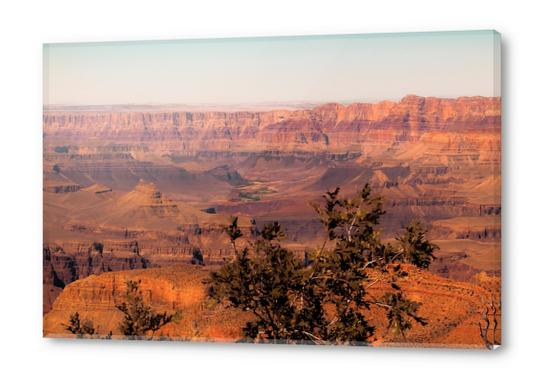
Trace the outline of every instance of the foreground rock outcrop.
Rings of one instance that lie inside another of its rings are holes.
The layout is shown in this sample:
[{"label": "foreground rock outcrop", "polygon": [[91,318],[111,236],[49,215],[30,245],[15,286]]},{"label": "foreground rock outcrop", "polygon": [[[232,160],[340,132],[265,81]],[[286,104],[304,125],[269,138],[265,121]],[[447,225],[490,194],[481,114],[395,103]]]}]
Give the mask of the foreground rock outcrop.
[{"label": "foreground rock outcrop", "polygon": [[99,334],[103,336],[112,331],[114,335],[119,335],[119,325],[124,316],[114,305],[122,303],[127,288],[125,282],[127,280],[141,281],[140,286],[145,303],[151,303],[157,312],[183,311],[183,318],[179,323],[167,325],[154,334],[175,337],[182,339],[191,337],[224,339],[228,341],[239,338],[241,328],[251,318],[248,314],[230,309],[206,310],[204,305],[208,299],[208,287],[201,282],[208,276],[208,269],[192,266],[180,266],[161,269],[138,270],[108,273],[98,276],[91,276],[67,286],[55,302],[53,310],[45,315],[43,323],[45,337],[70,337],[61,324],[69,321],[69,315],[78,312],[82,319],[91,320],[96,327]]},{"label": "foreground rock outcrop", "polygon": [[[251,318],[250,313],[220,306],[210,310],[205,307],[209,296],[209,287],[202,282],[209,274],[209,268],[193,266],[180,266],[167,268],[113,272],[87,278],[68,285],[54,303],[53,310],[43,317],[44,337],[72,337],[61,324],[67,322],[71,314],[78,312],[81,318],[91,320],[102,337],[112,331],[115,336],[119,334],[119,325],[124,315],[114,306],[121,303],[126,292],[126,279],[139,281],[145,303],[152,303],[155,310],[162,312],[182,311],[184,316],[180,323],[167,325],[155,333],[155,338],[162,335],[176,339],[207,340],[221,342],[235,342],[241,338],[241,329]],[[397,338],[388,333],[385,313],[379,308],[368,311],[367,318],[377,327],[375,340],[370,343],[381,346],[411,345],[421,347],[425,344],[441,347],[486,348],[479,334],[477,322],[481,321],[478,312],[492,295],[500,300],[500,279],[490,278],[484,274],[478,275],[475,283],[461,283],[441,278],[419,270],[409,270],[409,276],[397,283],[405,289],[407,298],[424,303],[418,313],[428,321],[428,326],[416,325],[402,337]],[[375,288],[375,295],[388,291],[390,284],[385,283]]]}]

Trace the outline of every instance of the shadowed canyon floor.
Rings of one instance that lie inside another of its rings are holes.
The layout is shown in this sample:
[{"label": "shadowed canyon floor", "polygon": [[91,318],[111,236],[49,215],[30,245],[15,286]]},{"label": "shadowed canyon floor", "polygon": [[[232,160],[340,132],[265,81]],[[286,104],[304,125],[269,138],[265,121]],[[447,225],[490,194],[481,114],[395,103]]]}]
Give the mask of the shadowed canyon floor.
[{"label": "shadowed canyon floor", "polygon": [[426,98],[410,95],[399,102],[384,101],[377,104],[323,104],[312,109],[223,112],[219,111],[154,111],[113,113],[92,108],[71,113],[53,108],[43,115],[44,277],[44,313],[50,312],[56,299],[61,300],[63,291],[84,280],[115,277],[111,272],[141,269],[152,270],[177,265],[215,266],[233,253],[228,240],[219,225],[226,223],[229,215],[238,215],[243,232],[249,239],[256,236],[258,227],[277,220],[285,227],[289,238],[283,244],[304,259],[307,250],[323,242],[323,229],[308,201],[317,201],[326,190],[340,187],[342,195],[349,196],[367,183],[387,198],[386,213],[382,219],[383,239],[393,241],[408,221],[417,218],[431,229],[427,238],[441,247],[429,271],[443,278],[471,283],[481,271],[500,277],[501,147],[500,98],[466,97],[455,99]]}]

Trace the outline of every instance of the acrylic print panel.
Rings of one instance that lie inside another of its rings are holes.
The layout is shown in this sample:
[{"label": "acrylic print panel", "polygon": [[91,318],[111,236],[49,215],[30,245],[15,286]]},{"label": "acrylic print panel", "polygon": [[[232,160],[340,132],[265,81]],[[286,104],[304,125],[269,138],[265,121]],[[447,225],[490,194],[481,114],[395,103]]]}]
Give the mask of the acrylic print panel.
[{"label": "acrylic print panel", "polygon": [[491,349],[501,344],[500,257],[501,159],[500,35],[493,31],[450,32],[57,44],[44,45],[43,169],[43,331],[45,337],[376,346],[433,347]]}]

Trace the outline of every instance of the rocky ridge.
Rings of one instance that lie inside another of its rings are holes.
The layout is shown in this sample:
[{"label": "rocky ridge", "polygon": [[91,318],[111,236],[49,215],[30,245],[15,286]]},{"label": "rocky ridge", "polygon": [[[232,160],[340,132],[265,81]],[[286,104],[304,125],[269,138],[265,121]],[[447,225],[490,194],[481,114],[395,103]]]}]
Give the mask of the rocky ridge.
[{"label": "rocky ridge", "polygon": [[173,112],[98,114],[43,114],[43,124],[46,139],[67,139],[73,141],[80,141],[93,137],[114,141],[137,142],[152,142],[177,150],[209,150],[254,149],[253,141],[257,142],[258,150],[267,145],[277,146],[279,150],[286,144],[293,144],[305,150],[309,147],[326,150],[346,148],[352,145],[370,141],[416,141],[431,132],[460,133],[468,139],[468,132],[475,133],[482,131],[493,132],[500,129],[500,98],[464,97],[453,100],[421,97],[410,95],[398,103],[386,101],[376,104],[355,103],[346,107],[335,103],[326,104],[310,110],[257,112]]},{"label": "rocky ridge", "polygon": [[[92,276],[69,285],[54,303],[53,310],[44,317],[44,337],[71,337],[62,326],[74,312],[79,312],[81,318],[92,320],[100,335],[105,336],[111,330],[115,336],[119,333],[118,326],[123,314],[114,307],[124,301],[122,297],[126,290],[125,280],[139,280],[144,302],[151,302],[156,310],[162,312],[183,311],[184,318],[177,324],[171,324],[155,332],[155,336],[168,336],[174,339],[201,341],[234,342],[240,339],[240,332],[245,323],[251,319],[250,313],[219,306],[211,311],[204,306],[209,298],[209,287],[201,282],[209,275],[209,269],[189,266],[107,273],[99,276]],[[477,282],[472,284],[460,283],[438,277],[419,270],[410,270],[408,277],[402,279],[400,284],[405,290],[408,298],[423,303],[418,313],[430,323],[425,327],[417,325],[400,338],[393,337],[387,330],[387,321],[380,309],[368,311],[368,317],[376,326],[376,345],[389,344],[400,347],[406,340],[410,344],[436,344],[440,347],[485,348],[474,324],[478,316],[472,312],[482,305],[483,298],[488,299],[492,293],[500,298],[500,281],[483,275],[477,277]],[[376,287],[377,293],[389,290],[389,282]]]}]

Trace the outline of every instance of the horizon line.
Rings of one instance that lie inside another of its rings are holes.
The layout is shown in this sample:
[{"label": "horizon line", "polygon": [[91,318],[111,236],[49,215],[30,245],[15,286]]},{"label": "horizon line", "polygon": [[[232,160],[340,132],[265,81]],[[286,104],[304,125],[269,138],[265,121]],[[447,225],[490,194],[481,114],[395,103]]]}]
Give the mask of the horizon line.
[{"label": "horizon line", "polygon": [[356,104],[378,104],[384,102],[390,102],[399,103],[407,97],[414,97],[427,99],[456,100],[463,98],[501,98],[501,96],[466,95],[454,97],[440,96],[425,96],[413,94],[407,94],[402,97],[374,100],[369,99],[365,100],[331,100],[327,101],[307,100],[266,101],[254,102],[202,102],[196,103],[186,102],[173,103],[175,102],[141,102],[119,103],[95,104],[73,103],[63,103],[43,104],[41,108],[56,107],[71,107],[75,108],[80,107],[127,107],[149,106],[153,107],[158,106],[166,106],[170,107],[177,106],[208,106],[208,107],[225,105],[230,106],[270,105],[291,104],[323,105],[328,104],[339,104],[345,106]]}]

